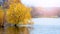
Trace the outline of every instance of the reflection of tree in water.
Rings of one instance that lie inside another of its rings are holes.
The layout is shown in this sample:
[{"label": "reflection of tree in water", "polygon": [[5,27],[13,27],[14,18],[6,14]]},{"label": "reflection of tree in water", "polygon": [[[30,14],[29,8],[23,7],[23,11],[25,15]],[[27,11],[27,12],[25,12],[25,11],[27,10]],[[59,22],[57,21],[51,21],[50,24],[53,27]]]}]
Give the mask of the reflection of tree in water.
[{"label": "reflection of tree in water", "polygon": [[3,34],[4,32],[4,28],[0,27],[0,34]]},{"label": "reflection of tree in water", "polygon": [[27,27],[8,27],[5,29],[5,33],[8,34],[29,34],[29,31]]}]

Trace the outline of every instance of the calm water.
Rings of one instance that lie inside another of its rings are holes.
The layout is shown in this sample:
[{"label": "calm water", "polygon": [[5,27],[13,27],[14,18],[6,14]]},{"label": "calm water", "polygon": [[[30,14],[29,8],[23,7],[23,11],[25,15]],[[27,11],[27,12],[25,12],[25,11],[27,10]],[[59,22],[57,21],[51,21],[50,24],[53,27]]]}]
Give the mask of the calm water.
[{"label": "calm water", "polygon": [[32,29],[33,30],[28,30],[31,28],[25,27],[13,27],[15,26],[8,27],[4,30],[3,28],[0,28],[0,34],[60,34],[60,26],[52,25],[34,25]]},{"label": "calm water", "polygon": [[32,34],[60,34],[60,26],[52,25],[34,25],[34,30],[33,28]]},{"label": "calm water", "polygon": [[60,34],[60,18],[34,18],[33,20],[35,24],[34,23],[32,34]]},{"label": "calm water", "polygon": [[34,19],[33,22],[34,20],[34,25],[31,27],[21,27],[9,26],[4,28],[0,27],[0,34],[60,34],[60,19]]}]

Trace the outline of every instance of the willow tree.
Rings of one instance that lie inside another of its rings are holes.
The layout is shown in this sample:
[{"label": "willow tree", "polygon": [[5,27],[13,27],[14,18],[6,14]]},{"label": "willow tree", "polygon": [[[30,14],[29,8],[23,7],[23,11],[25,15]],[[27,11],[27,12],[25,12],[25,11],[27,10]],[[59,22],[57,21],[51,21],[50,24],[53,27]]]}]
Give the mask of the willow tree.
[{"label": "willow tree", "polygon": [[9,9],[7,9],[6,14],[6,19],[7,23],[12,24],[27,24],[31,23],[31,15],[30,14],[31,8],[29,8],[24,5],[18,0],[9,0]]}]

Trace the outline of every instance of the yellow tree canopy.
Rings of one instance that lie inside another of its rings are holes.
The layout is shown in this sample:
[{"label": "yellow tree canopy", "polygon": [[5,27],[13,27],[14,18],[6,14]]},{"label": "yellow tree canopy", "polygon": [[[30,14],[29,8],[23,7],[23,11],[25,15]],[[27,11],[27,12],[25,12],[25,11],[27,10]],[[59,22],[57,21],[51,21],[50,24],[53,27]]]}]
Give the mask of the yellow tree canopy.
[{"label": "yellow tree canopy", "polygon": [[8,0],[9,5],[10,4],[15,3],[21,3],[20,0]]},{"label": "yellow tree canopy", "polygon": [[6,15],[6,19],[8,23],[15,24],[28,24],[28,22],[31,18],[31,15],[30,14],[31,8],[27,8],[27,7],[20,3],[15,4],[17,3],[12,3],[14,4],[10,4],[10,8],[7,10]]},{"label": "yellow tree canopy", "polygon": [[3,24],[4,18],[3,20],[4,16],[4,12],[3,9],[0,8],[0,23],[1,27]]}]

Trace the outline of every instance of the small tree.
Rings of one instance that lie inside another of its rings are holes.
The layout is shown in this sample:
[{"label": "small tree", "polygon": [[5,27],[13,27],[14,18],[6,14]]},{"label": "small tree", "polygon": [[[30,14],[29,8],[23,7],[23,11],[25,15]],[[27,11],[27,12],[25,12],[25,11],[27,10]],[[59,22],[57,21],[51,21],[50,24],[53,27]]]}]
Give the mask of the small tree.
[{"label": "small tree", "polygon": [[10,0],[11,2],[9,6],[10,6],[6,13],[6,17],[7,23],[14,24],[28,24],[29,21],[30,23],[31,17],[30,13],[31,9],[32,8],[28,8],[25,6],[20,2],[18,1],[20,0],[13,0],[13,3],[12,0]]}]

